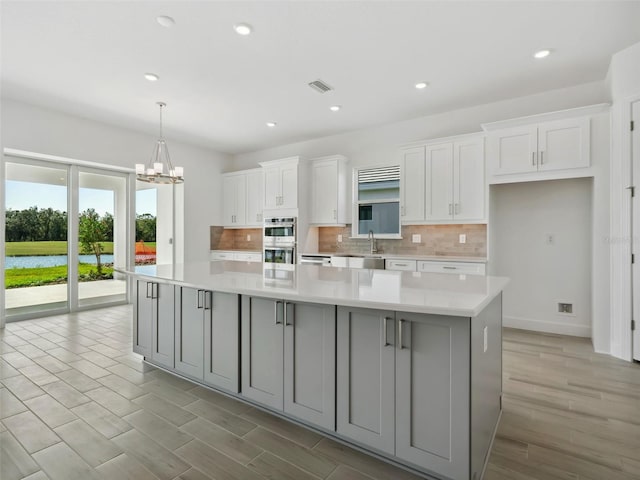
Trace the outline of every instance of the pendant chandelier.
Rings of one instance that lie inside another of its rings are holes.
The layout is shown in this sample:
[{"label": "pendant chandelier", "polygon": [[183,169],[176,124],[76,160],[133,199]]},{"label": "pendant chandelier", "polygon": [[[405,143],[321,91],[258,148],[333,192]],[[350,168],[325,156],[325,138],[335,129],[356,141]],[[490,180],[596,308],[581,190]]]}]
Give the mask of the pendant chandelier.
[{"label": "pendant chandelier", "polygon": [[136,179],[147,183],[164,184],[179,184],[184,182],[183,175],[183,167],[173,167],[170,157],[167,145],[163,137],[162,122],[162,109],[167,105],[163,102],[156,102],[160,109],[160,134],[149,161],[147,165],[141,164],[136,164]]}]

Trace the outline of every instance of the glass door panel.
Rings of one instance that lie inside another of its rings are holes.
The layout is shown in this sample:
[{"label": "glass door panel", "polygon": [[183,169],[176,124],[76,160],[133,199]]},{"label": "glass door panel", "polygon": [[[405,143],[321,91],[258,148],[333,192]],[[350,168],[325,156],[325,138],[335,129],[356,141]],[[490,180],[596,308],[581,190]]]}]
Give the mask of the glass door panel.
[{"label": "glass door panel", "polygon": [[141,182],[136,182],[136,212],[135,259],[136,271],[141,272],[149,271],[154,272],[156,264],[173,264],[174,240],[173,224],[174,212],[174,188],[168,184],[159,186]]},{"label": "glass door panel", "polygon": [[88,171],[79,171],[78,176],[79,181],[78,204],[79,217],[78,224],[78,306],[85,306],[125,301],[127,288],[125,276],[113,271],[113,265],[126,265],[127,245],[127,232],[126,177],[121,175]]},{"label": "glass door panel", "polygon": [[68,168],[64,166],[48,166],[43,163],[15,162],[7,160],[5,164],[5,204],[6,208],[5,223],[5,309],[8,317],[32,314],[45,311],[68,309],[68,245],[67,241],[68,221]]}]

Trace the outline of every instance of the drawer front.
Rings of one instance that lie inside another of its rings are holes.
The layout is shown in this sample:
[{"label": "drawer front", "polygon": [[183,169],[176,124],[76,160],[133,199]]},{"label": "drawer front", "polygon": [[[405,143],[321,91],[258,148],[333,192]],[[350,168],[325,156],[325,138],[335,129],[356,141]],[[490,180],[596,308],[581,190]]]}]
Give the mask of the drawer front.
[{"label": "drawer front", "polygon": [[210,255],[211,260],[233,260],[234,256],[233,252],[212,251]]},{"label": "drawer front", "polygon": [[262,262],[262,255],[258,253],[236,253],[233,255],[233,259],[237,261],[254,262]]},{"label": "drawer front", "polygon": [[442,262],[420,261],[418,264],[418,271],[423,272],[445,273],[466,274],[485,275],[485,263],[479,263],[449,262]]},{"label": "drawer front", "polygon": [[385,269],[388,270],[414,271],[418,270],[417,269],[417,261],[413,260],[385,259]]}]

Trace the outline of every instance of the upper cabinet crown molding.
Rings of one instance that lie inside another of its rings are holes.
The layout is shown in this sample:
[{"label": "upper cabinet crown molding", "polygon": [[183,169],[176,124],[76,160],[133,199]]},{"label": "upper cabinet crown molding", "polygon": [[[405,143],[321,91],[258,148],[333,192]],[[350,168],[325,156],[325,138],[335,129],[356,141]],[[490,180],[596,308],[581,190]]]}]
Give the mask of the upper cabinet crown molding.
[{"label": "upper cabinet crown molding", "polygon": [[314,225],[333,226],[350,223],[350,196],[349,187],[351,183],[347,167],[348,159],[342,155],[332,155],[311,159],[311,207],[310,224]]},{"label": "upper cabinet crown molding", "polygon": [[261,162],[259,162],[259,165],[264,168],[265,167],[271,167],[283,165],[291,165],[296,164],[296,165],[300,163],[300,156],[293,156],[280,159]]},{"label": "upper cabinet crown molding", "polygon": [[553,121],[579,117],[586,117],[602,113],[608,113],[611,105],[608,103],[602,103],[593,105],[533,115],[485,123],[481,124],[483,131],[488,132],[509,128],[529,125]]}]

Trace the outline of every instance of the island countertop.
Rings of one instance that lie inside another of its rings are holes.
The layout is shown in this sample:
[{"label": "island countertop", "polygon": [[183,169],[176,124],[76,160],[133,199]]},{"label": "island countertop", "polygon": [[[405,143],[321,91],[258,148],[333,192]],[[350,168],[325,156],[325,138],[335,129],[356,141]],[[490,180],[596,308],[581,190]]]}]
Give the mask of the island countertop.
[{"label": "island countertop", "polygon": [[509,280],[503,277],[396,271],[340,268],[311,265],[291,265],[291,270],[277,269],[258,263],[254,264],[228,261],[211,261],[169,265],[158,265],[138,267],[134,270],[115,266],[116,271],[143,278],[174,283],[185,287],[302,302],[307,302],[420,313],[466,317],[475,317],[498,295],[503,291]]}]

